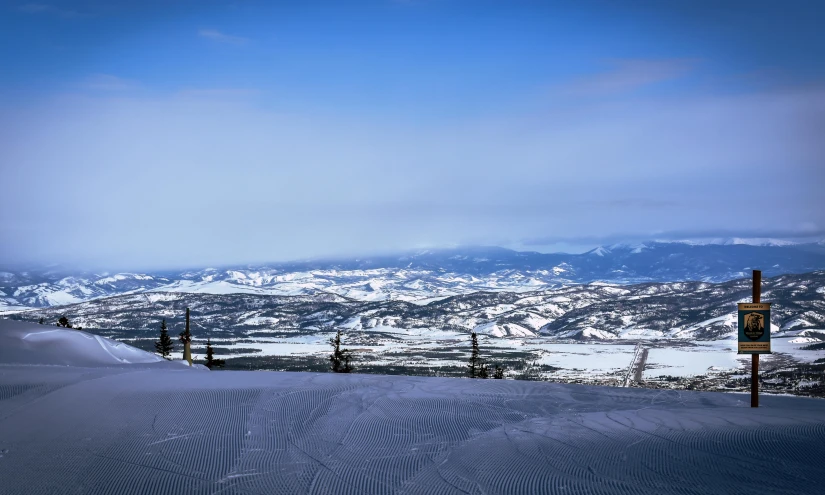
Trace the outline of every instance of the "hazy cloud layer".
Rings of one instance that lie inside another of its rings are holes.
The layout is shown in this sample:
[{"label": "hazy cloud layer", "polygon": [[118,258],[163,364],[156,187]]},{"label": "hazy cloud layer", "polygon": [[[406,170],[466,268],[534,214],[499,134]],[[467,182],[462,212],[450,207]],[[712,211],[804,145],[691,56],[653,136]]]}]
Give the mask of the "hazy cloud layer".
[{"label": "hazy cloud layer", "polygon": [[825,90],[809,89],[757,94],[646,99],[586,106],[562,115],[491,117],[484,121],[415,125],[408,122],[377,122],[338,115],[280,113],[263,109],[247,99],[204,97],[192,93],[163,97],[66,96],[17,112],[4,112],[1,124],[11,138],[0,152],[4,175],[14,187],[0,198],[3,234],[5,259],[53,259],[71,254],[77,261],[124,260],[143,265],[275,260],[331,254],[382,251],[451,243],[548,244],[559,241],[607,239],[623,232],[626,236],[734,233],[797,233],[802,229],[818,231],[825,224],[820,187],[825,181],[823,144],[817,132],[825,119]]}]

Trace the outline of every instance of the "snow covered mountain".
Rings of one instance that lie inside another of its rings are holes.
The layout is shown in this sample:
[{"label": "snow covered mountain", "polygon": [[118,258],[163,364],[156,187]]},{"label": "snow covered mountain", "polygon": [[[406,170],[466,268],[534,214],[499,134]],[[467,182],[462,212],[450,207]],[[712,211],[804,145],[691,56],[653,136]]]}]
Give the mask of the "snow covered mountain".
[{"label": "snow covered mountain", "polygon": [[0,310],[65,305],[114,295],[157,291],[208,294],[299,295],[331,294],[360,301],[405,301],[423,304],[440,298],[482,291],[526,292],[597,281],[625,284],[629,283],[687,281],[720,282],[748,276],[751,269],[762,269],[765,276],[793,273],[804,273],[825,268],[825,245],[819,243],[799,244],[730,242],[726,244],[700,244],[684,242],[648,242],[600,247],[583,254],[520,252],[494,247],[482,247],[423,251],[402,255],[343,260],[321,260],[155,273],[97,273],[60,270],[0,270]]},{"label": "snow covered mountain", "polygon": [[[81,274],[56,277],[40,276],[36,277],[37,281],[33,283],[31,272],[16,273],[0,272],[0,277],[5,276],[7,286],[0,286],[0,310],[4,304],[8,306],[26,306],[35,307],[64,305],[117,294],[146,290],[168,284],[169,280],[142,274],[121,273],[112,275],[106,274]],[[20,285],[13,285],[8,281],[19,281],[25,281]]]},{"label": "snow covered mountain", "polygon": [[[751,300],[751,282],[748,278],[720,283],[698,282],[648,283],[629,285],[595,283],[529,291],[476,292],[448,297],[425,304],[416,304],[401,300],[365,301],[328,293],[288,296],[265,296],[257,294],[193,294],[155,291],[103,298],[72,305],[42,309],[11,316],[32,321],[44,316],[50,324],[65,314],[76,324],[85,328],[128,329],[154,336],[162,317],[174,328],[180,325],[185,306],[190,307],[199,332],[236,340],[263,333],[294,335],[339,328],[352,332],[383,332],[400,329],[414,333],[440,331],[477,332],[497,337],[542,337],[553,339],[626,339],[649,338],[709,340],[732,337],[736,327],[736,303]],[[772,319],[775,332],[790,332],[815,339],[825,338],[825,313],[825,270],[807,274],[785,275],[763,280],[763,300],[773,302]]]}]

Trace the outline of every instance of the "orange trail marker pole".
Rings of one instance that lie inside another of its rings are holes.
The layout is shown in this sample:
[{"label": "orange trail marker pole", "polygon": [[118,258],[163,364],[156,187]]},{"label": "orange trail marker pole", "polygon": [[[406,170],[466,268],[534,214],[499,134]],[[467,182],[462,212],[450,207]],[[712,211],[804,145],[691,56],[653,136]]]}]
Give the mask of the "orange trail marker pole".
[{"label": "orange trail marker pole", "polygon": [[[759,354],[754,353],[752,356],[752,375],[751,398],[751,408],[759,407],[758,384]],[[753,282],[752,303],[761,303],[761,270],[753,270]],[[770,332],[770,322],[766,322],[768,332]]]}]

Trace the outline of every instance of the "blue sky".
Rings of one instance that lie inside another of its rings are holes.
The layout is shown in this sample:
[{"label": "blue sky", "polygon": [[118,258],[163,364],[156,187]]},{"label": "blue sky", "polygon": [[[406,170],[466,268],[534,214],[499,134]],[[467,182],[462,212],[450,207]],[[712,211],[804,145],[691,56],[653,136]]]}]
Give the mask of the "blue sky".
[{"label": "blue sky", "polygon": [[724,237],[825,238],[825,61],[825,5],[820,2],[532,2],[389,0],[365,2],[4,2],[0,19],[0,235],[0,260],[6,262],[69,263],[130,268],[233,263],[358,254],[461,244],[493,244],[540,251],[577,250],[622,240]]}]

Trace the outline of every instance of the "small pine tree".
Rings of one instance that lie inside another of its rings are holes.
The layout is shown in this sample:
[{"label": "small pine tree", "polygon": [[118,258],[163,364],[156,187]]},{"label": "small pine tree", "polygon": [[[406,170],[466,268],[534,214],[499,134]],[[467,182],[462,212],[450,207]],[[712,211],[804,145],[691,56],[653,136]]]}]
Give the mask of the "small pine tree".
[{"label": "small pine tree", "polygon": [[504,377],[504,367],[502,366],[496,365],[495,368],[493,376],[494,379],[503,379]]},{"label": "small pine tree", "polygon": [[341,349],[341,331],[338,330],[335,337],[330,339],[330,344],[333,348],[333,352],[330,356],[329,359],[332,371],[338,373],[351,373],[354,369],[350,363],[352,356],[351,352],[347,349]]},{"label": "small pine tree", "polygon": [[514,378],[518,380],[527,380],[536,381],[542,379],[538,362],[531,363],[524,361],[521,365],[521,372],[515,375]]},{"label": "small pine tree", "polygon": [[488,377],[488,371],[487,366],[486,364],[482,362],[479,367],[478,378],[485,379],[489,378]]},{"label": "small pine tree", "polygon": [[160,335],[159,340],[155,342],[155,346],[156,352],[160,354],[164,358],[168,359],[172,352],[174,347],[173,342],[171,338],[168,334],[165,319],[163,319],[160,328]]},{"label": "small pine tree", "polygon": [[341,351],[343,360],[343,367],[341,370],[342,373],[351,373],[354,369],[351,363],[352,355],[350,350],[344,349]]},{"label": "small pine tree", "polygon": [[338,373],[342,365],[340,353],[341,334],[340,330],[338,330],[335,337],[330,339],[330,344],[333,348],[333,352],[330,356],[329,359],[332,371]]},{"label": "small pine tree", "polygon": [[209,338],[207,339],[206,354],[206,360],[205,364],[210,370],[214,367],[223,367],[226,361],[214,358],[214,351],[211,345],[211,339]]},{"label": "small pine tree", "polygon": [[58,325],[65,328],[72,328],[72,326],[68,319],[65,315],[64,315],[60,317],[58,321]]},{"label": "small pine tree", "polygon": [[38,321],[39,324],[43,325],[45,321],[45,318],[44,317],[40,317]]},{"label": "small pine tree", "polygon": [[476,333],[472,331],[471,336],[471,351],[470,362],[468,366],[469,372],[471,378],[477,378],[480,370],[480,362],[478,342]]}]

